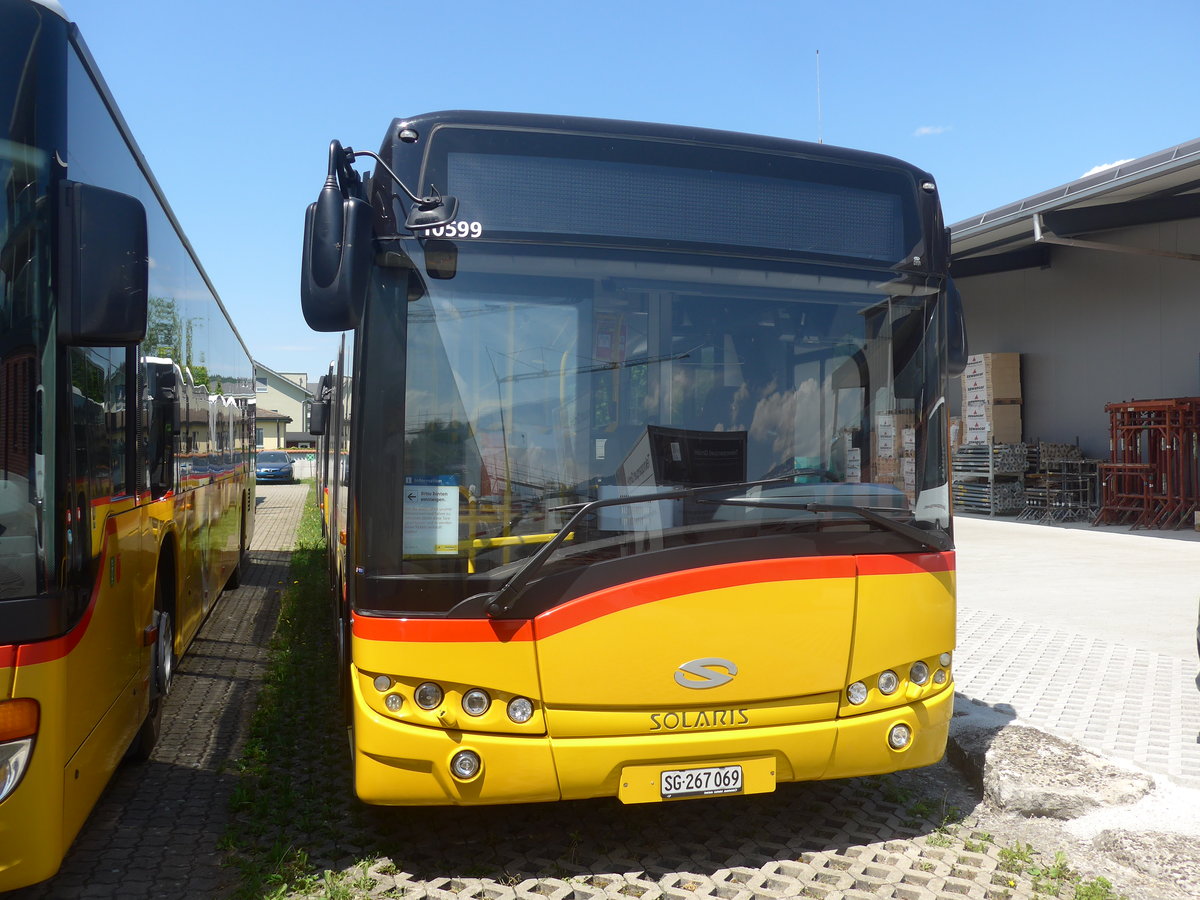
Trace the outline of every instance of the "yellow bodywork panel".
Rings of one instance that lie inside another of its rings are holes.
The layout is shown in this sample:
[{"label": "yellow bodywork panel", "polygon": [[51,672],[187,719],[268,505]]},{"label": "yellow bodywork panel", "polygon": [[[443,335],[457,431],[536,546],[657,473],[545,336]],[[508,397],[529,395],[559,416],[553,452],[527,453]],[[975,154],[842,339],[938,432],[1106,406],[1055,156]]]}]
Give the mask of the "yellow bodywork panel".
[{"label": "yellow bodywork panel", "polygon": [[[932,764],[944,754],[954,685],[946,668],[920,685],[907,680],[917,659],[938,670],[940,654],[954,649],[953,554],[888,556],[756,561],[664,575],[614,587],[561,604],[530,620],[387,619],[356,615],[353,626],[356,790],[366,802],[396,805],[504,803],[615,796],[628,803],[663,800],[663,772],[740,767],[741,793],[772,791],[776,783],[886,772]],[[450,760],[464,749],[480,756],[480,772],[466,780],[451,775]],[[434,709],[419,709],[414,692],[426,680],[442,688],[442,700]],[[474,688],[486,691],[492,703],[477,717],[464,712],[463,697]],[[514,698],[529,698],[535,713],[525,724],[510,721],[505,706]],[[857,708],[846,701],[847,684],[857,677],[870,682],[870,699]],[[912,740],[898,751],[888,745],[889,732],[900,723],[911,729]],[[896,670],[901,686],[886,696],[877,686],[883,669]]]}]

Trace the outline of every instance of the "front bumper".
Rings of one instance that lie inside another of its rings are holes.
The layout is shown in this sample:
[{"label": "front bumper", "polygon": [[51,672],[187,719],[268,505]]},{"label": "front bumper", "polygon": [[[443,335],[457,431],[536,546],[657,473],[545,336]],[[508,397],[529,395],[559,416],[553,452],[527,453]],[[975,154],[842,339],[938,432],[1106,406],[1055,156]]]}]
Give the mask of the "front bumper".
[{"label": "front bumper", "polygon": [[[685,767],[742,764],[746,771],[746,793],[770,791],[780,782],[845,778],[927,766],[942,759],[953,709],[954,685],[950,681],[939,694],[891,709],[824,722],[703,732],[595,738],[524,737],[462,732],[407,725],[384,718],[357,703],[355,713],[355,783],[358,796],[367,803],[383,805],[448,805],[499,804],[615,796],[627,803],[659,801],[658,772]],[[477,777],[463,782],[450,775],[450,757],[464,748],[475,751],[483,762]],[[888,746],[888,731],[899,722],[911,727],[914,739],[901,751]]]}]

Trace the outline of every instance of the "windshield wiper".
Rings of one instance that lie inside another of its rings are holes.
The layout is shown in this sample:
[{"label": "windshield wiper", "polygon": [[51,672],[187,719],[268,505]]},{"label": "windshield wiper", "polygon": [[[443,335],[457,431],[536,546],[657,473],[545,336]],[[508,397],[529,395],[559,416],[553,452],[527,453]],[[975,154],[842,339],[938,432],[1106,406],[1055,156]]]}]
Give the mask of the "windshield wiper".
[{"label": "windshield wiper", "polygon": [[719,501],[700,501],[728,505],[762,508],[775,508],[807,511],[813,513],[850,513],[893,532],[907,537],[932,550],[940,552],[952,549],[952,541],[942,532],[927,532],[910,524],[892,519],[882,514],[894,510],[848,505],[842,505],[808,502],[775,501],[757,498],[727,498]]},{"label": "windshield wiper", "polygon": [[522,591],[533,579],[573,530],[578,522],[598,509],[642,503],[689,498],[705,494],[748,489],[755,487],[789,482],[798,475],[806,474],[806,470],[798,470],[776,477],[763,480],[702,486],[645,494],[596,500],[577,505],[570,505],[556,508],[575,510],[564,526],[516,571],[512,577],[493,593],[477,596],[486,599],[484,607],[489,616],[502,615],[510,611]]}]

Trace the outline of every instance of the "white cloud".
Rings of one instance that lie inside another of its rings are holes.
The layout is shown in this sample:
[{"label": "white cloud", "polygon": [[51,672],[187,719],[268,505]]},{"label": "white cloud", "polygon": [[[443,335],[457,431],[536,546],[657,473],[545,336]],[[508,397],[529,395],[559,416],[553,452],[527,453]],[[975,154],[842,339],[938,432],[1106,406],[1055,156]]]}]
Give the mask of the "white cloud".
[{"label": "white cloud", "polygon": [[913,136],[920,137],[942,134],[952,130],[952,126],[921,126],[914,132]]},{"label": "white cloud", "polygon": [[1096,166],[1084,173],[1079,177],[1084,178],[1092,175],[1097,174],[1108,169],[1119,166],[1132,161],[1132,159],[1123,159],[1115,162]]}]

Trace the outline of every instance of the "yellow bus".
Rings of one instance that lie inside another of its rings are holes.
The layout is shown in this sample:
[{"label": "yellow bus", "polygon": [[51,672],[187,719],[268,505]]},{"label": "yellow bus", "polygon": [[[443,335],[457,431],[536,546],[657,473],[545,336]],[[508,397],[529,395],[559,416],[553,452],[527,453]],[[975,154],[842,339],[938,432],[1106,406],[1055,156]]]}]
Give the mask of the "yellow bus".
[{"label": "yellow bus", "polygon": [[337,639],[357,795],[373,805],[493,804],[612,796],[630,804],[771,791],[781,782],[849,777],[928,765],[943,757],[952,708],[955,601],[946,397],[948,378],[966,363],[961,304],[948,276],[948,241],[932,176],[881,155],[760,136],[621,121],[456,111],[393,120],[377,155],[331,143],[326,184],[306,217],[301,307],[313,329],[352,332],[318,399]]},{"label": "yellow bus", "polygon": [[147,758],[155,743],[173,668],[226,584],[236,583],[253,524],[254,371],[250,357],[187,242],[77,31],[55,3],[0,0],[0,362],[0,892],[51,877],[122,757]]}]

